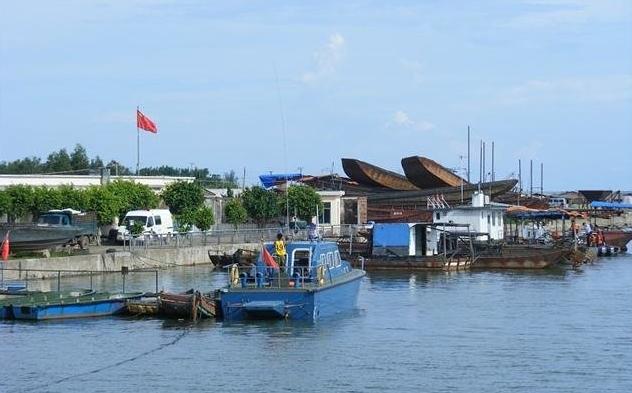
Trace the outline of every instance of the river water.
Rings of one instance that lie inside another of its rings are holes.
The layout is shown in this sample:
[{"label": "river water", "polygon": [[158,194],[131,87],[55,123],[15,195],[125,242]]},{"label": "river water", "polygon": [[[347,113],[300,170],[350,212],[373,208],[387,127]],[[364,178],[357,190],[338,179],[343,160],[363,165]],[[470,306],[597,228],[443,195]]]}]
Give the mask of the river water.
[{"label": "river water", "polygon": [[[604,259],[576,270],[558,268],[535,272],[510,271],[435,273],[369,273],[362,283],[357,311],[315,323],[277,322],[222,323],[209,320],[195,325],[183,322],[118,317],[38,323],[0,322],[0,392],[236,392],[240,391],[359,392],[371,391],[482,392],[632,392],[632,255]],[[200,266],[161,271],[159,286],[177,292],[192,287],[207,290],[225,284],[226,274]],[[153,274],[131,274],[126,281],[126,289],[154,290]],[[121,276],[113,275],[94,279],[95,290],[121,290]],[[86,278],[64,279],[63,286],[86,286]]]}]

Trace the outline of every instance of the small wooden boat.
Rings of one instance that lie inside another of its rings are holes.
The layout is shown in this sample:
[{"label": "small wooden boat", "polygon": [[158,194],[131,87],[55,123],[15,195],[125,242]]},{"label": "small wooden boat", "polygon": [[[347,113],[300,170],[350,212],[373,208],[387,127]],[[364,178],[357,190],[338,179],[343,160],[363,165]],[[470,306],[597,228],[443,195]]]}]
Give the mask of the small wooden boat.
[{"label": "small wooden boat", "polygon": [[416,186],[421,189],[425,189],[441,187],[453,187],[469,184],[468,181],[462,178],[438,163],[426,157],[414,156],[402,158],[401,164],[407,179]]},{"label": "small wooden boat", "polygon": [[215,299],[208,295],[203,294],[197,291],[190,291],[189,293],[181,294],[166,293],[164,292],[159,294],[158,301],[159,312],[162,316],[170,318],[178,318],[196,320],[200,318],[208,318],[215,317],[216,312],[215,305]]},{"label": "small wooden boat", "polygon": [[418,188],[409,181],[405,176],[356,159],[342,158],[342,165],[345,172],[351,179],[363,185],[378,187],[385,187],[394,190],[418,190]]},{"label": "small wooden boat", "polygon": [[352,265],[355,267],[364,267],[366,271],[373,270],[454,270],[469,269],[472,258],[468,256],[461,256],[446,258],[441,255],[434,255],[432,256],[418,256],[396,257],[377,257],[365,258],[363,262],[360,258],[353,260]]},{"label": "small wooden boat", "polygon": [[122,312],[125,308],[127,299],[142,297],[143,293],[113,293],[103,292],[80,296],[48,299],[22,303],[18,305],[13,305],[12,309],[14,318],[22,320],[43,320],[77,318],[92,317],[112,315]]},{"label": "small wooden boat", "polygon": [[159,312],[159,303],[158,296],[153,295],[151,296],[143,296],[139,298],[128,299],[126,303],[127,313],[134,315],[157,315]]}]

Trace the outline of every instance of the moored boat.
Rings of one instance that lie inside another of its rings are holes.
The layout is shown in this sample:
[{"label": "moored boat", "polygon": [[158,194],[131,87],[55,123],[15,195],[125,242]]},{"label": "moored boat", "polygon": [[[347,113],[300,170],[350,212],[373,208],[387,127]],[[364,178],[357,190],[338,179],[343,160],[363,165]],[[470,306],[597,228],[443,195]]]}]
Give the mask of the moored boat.
[{"label": "moored boat", "polygon": [[26,292],[8,295],[0,300],[0,320],[5,319],[14,319],[14,308],[18,308],[24,306],[28,306],[34,304],[64,301],[71,301],[77,298],[93,294],[94,291],[86,289],[76,290],[54,292]]},{"label": "moored boat", "polygon": [[556,264],[561,261],[568,255],[570,251],[562,248],[535,247],[523,246],[504,246],[496,252],[479,254],[471,266],[472,269],[541,269],[549,267]]},{"label": "moored boat", "polygon": [[[332,242],[296,241],[287,244],[287,265],[279,269],[266,265],[261,255],[256,265],[245,267],[240,271],[237,265],[230,266],[230,280],[228,286],[218,291],[218,296],[223,318],[229,321],[249,319],[277,319],[312,320],[350,310],[356,306],[360,282],[365,272],[359,269],[353,269],[347,261],[342,260],[336,243]],[[262,254],[272,251],[272,245],[266,245]]]},{"label": "moored boat", "polygon": [[21,320],[40,320],[59,319],[93,317],[112,315],[122,312],[125,308],[127,299],[142,297],[143,293],[114,293],[102,292],[79,296],[47,299],[13,305],[12,309],[14,318]]},{"label": "moored boat", "polygon": [[632,239],[632,231],[614,230],[607,230],[603,232],[604,240],[606,244],[617,247],[623,251],[627,251],[627,245]]},{"label": "moored boat", "polygon": [[177,294],[163,292],[158,295],[158,302],[159,312],[162,316],[170,318],[179,318],[195,320],[199,318],[208,318],[215,317],[216,311],[215,299],[208,295],[203,294],[197,291],[190,291],[189,293]]}]

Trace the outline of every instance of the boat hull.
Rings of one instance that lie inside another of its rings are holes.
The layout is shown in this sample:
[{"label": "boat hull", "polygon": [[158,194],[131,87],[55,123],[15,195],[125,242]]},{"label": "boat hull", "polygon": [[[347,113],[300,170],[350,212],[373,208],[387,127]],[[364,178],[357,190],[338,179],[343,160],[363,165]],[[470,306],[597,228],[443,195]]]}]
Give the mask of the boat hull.
[{"label": "boat hull", "polygon": [[548,250],[523,248],[525,249],[510,249],[504,250],[498,255],[484,255],[477,257],[475,261],[471,266],[472,269],[543,269],[554,265],[561,261],[564,256],[568,254],[567,250],[560,249]]},{"label": "boat hull", "polygon": [[98,295],[78,297],[72,301],[65,302],[39,303],[19,305],[13,306],[13,317],[18,320],[33,320],[37,321],[42,320],[80,318],[105,316],[118,314],[125,310],[127,300],[133,298],[142,297],[142,293],[130,295],[112,296],[100,299]]},{"label": "boat hull", "polygon": [[416,186],[421,189],[425,189],[441,187],[454,187],[463,184],[469,184],[466,180],[455,174],[451,171],[438,163],[425,157],[416,156],[412,156],[401,159],[401,164],[407,179]]},{"label": "boat hull", "polygon": [[603,234],[605,243],[609,245],[618,247],[623,250],[627,250],[627,245],[632,239],[632,232],[620,231],[604,231]]},{"label": "boat hull", "polygon": [[220,291],[220,302],[224,321],[239,321],[253,319],[284,319],[313,321],[320,318],[329,316],[355,308],[357,301],[360,283],[366,272],[356,270],[351,276],[328,285],[316,288],[227,288]]},{"label": "boat hull", "polygon": [[4,238],[7,232],[9,233],[10,248],[12,252],[19,251],[35,251],[53,248],[67,243],[73,239],[80,232],[75,228],[51,227],[31,225],[14,225],[9,226],[4,226],[0,227],[0,238]]},{"label": "boat hull", "polygon": [[343,158],[342,163],[343,169],[348,176],[353,180],[363,185],[377,187],[384,187],[393,190],[418,190],[418,188],[414,185],[404,176],[399,174],[356,159]]}]

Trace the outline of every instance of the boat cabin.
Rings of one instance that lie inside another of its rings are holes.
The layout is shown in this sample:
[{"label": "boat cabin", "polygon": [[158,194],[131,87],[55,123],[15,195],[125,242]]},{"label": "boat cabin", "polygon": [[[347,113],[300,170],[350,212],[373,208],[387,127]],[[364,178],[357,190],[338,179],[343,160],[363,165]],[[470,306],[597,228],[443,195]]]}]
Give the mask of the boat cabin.
[{"label": "boat cabin", "polygon": [[[472,194],[472,202],[470,206],[443,207],[433,209],[433,223],[438,224],[444,223],[449,224],[457,223],[469,225],[470,231],[478,234],[475,240],[502,240],[504,237],[504,213],[507,209],[507,205],[490,203],[489,197],[479,191]],[[452,229],[446,229],[451,231]]]},{"label": "boat cabin", "polygon": [[[342,260],[340,254],[337,244],[333,242],[305,241],[286,242],[286,250],[287,254],[286,265],[284,270],[287,275],[291,276],[298,273],[302,276],[309,276],[321,265],[333,275],[346,273],[350,270],[350,266],[347,262]],[[274,252],[274,244],[265,244],[270,253]]]}]

